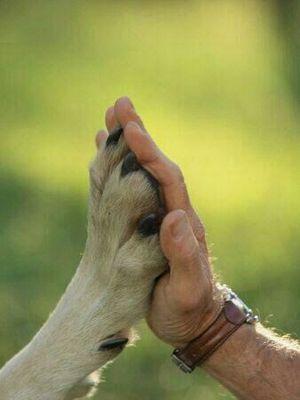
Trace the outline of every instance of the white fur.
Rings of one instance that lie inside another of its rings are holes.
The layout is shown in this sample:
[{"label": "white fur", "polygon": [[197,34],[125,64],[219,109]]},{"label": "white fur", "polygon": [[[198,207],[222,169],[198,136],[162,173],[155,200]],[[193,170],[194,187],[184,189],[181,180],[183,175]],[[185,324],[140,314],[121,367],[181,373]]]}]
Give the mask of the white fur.
[{"label": "white fur", "polygon": [[130,337],[130,328],[139,319],[143,317],[147,309],[154,278],[163,272],[165,261],[160,250],[158,236],[154,234],[146,239],[137,233],[136,224],[141,217],[157,211],[160,201],[142,171],[136,171],[120,179],[120,171],[123,157],[128,151],[122,137],[118,145],[100,149],[90,169],[91,183],[88,224],[88,237],[83,257],[77,270],[65,293],[45,324],[26,347],[9,361],[0,372],[0,400],[69,400],[84,396],[97,385],[100,376],[95,371],[115,357],[121,350],[98,351],[101,341],[110,335],[116,334],[122,337]]}]

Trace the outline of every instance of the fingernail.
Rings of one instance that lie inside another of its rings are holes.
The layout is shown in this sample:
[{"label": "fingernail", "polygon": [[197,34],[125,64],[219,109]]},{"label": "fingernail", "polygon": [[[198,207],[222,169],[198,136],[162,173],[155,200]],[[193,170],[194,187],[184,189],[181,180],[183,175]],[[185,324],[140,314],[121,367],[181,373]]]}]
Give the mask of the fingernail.
[{"label": "fingernail", "polygon": [[187,234],[189,229],[187,217],[183,211],[182,214],[179,219],[179,220],[176,221],[171,228],[171,232],[174,239],[177,240],[181,239],[183,237]]},{"label": "fingernail", "polygon": [[132,108],[135,109],[135,108],[131,100],[128,96],[125,96],[125,97]]},{"label": "fingernail", "polygon": [[134,121],[129,121],[126,126],[126,127],[131,126],[140,131],[142,131],[141,126],[140,128],[139,124]]}]

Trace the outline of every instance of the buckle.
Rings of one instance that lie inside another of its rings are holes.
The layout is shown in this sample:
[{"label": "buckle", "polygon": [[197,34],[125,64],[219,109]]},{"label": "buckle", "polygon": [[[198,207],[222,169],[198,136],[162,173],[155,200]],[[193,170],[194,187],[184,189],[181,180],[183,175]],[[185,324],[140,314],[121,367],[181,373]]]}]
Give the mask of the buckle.
[{"label": "buckle", "polygon": [[177,356],[178,350],[179,349],[175,349],[173,353],[172,352],[172,357],[171,357],[173,362],[185,373],[191,373],[194,369],[186,364]]}]

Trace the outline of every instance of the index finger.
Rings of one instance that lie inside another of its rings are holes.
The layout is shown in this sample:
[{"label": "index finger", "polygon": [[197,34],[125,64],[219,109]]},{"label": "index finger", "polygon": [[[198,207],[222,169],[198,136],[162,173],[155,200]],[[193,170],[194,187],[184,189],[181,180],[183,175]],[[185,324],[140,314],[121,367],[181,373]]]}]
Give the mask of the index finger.
[{"label": "index finger", "polygon": [[204,244],[204,250],[207,251],[205,240],[205,230],[198,216],[192,207],[184,180],[183,176],[178,166],[165,156],[157,146],[148,133],[141,130],[141,129],[135,122],[129,122],[126,126],[124,131],[125,139],[131,149],[136,155],[141,165],[151,173],[158,181],[162,188],[165,200],[167,211],[171,211],[181,209],[186,212],[196,237],[199,242]]},{"label": "index finger", "polygon": [[204,240],[205,234],[203,226],[199,218],[195,212],[191,204],[182,173],[179,167],[166,156],[158,147],[146,130],[141,119],[136,112],[132,103],[126,96],[116,101],[114,108],[114,116],[116,120],[124,129],[124,136],[127,143],[131,150],[135,153],[140,164],[154,176],[161,185],[165,200],[167,211],[172,211],[178,209],[182,209],[186,211],[194,230],[195,235],[199,242]]},{"label": "index finger", "polygon": [[162,153],[145,129],[141,119],[136,112],[131,102],[126,96],[116,101],[114,109],[115,111],[115,117],[124,129],[124,136],[128,145],[136,155],[138,160],[144,168],[148,170],[159,182],[163,190],[168,210],[172,210],[180,208],[187,209],[190,204],[188,194],[185,187],[183,177],[179,168]]},{"label": "index finger", "polygon": [[147,170],[157,179],[161,186],[163,191],[168,211],[179,209],[187,210],[190,206],[189,198],[184,181],[183,176],[178,166],[165,156],[152,139],[149,134],[141,130],[141,129],[135,122],[129,122],[126,126],[124,132],[124,136],[127,143],[131,150],[135,153],[140,164]]},{"label": "index finger", "polygon": [[179,208],[186,209],[190,206],[189,198],[180,169],[170,160],[164,155],[147,132],[143,124],[141,119],[136,112],[131,102],[126,96],[116,101],[114,108],[116,120],[120,123],[124,130],[124,136],[127,143],[131,150],[135,153],[140,164],[147,170],[157,179],[161,186],[165,197],[167,207],[169,211],[174,210]]}]

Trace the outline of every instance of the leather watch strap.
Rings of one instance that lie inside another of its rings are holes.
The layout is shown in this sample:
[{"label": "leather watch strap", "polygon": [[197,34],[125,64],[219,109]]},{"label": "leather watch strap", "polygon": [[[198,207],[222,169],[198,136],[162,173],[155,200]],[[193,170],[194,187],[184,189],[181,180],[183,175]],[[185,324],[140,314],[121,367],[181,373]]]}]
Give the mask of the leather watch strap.
[{"label": "leather watch strap", "polygon": [[198,337],[192,341],[185,347],[181,349],[179,348],[173,352],[173,359],[178,366],[185,372],[192,372],[194,368],[202,363],[234,333],[241,325],[247,321],[247,317],[240,303],[235,298],[225,301],[225,302],[221,312],[211,325]]}]

